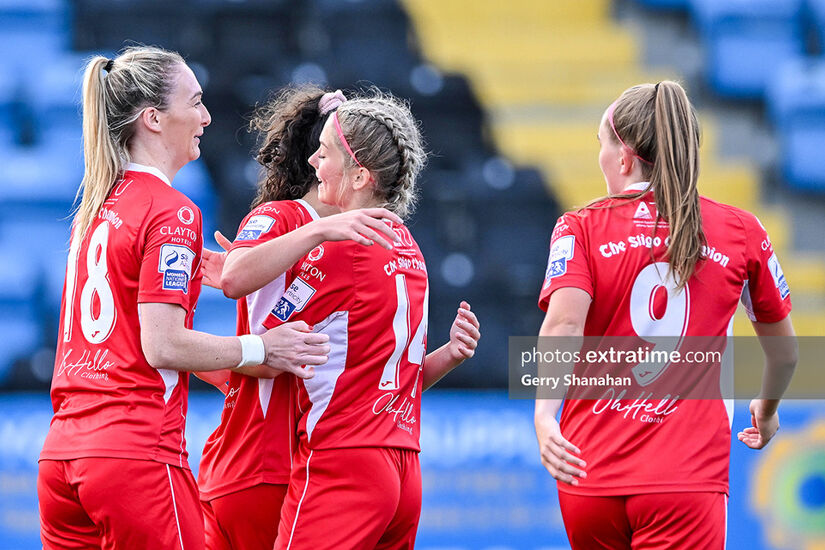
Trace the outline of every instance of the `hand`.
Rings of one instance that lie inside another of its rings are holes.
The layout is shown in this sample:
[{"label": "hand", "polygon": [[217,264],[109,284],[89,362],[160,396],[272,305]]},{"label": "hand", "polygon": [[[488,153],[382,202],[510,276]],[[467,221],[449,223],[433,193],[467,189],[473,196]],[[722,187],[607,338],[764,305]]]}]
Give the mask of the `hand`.
[{"label": "hand", "polygon": [[398,238],[395,233],[383,219],[388,219],[399,224],[403,221],[395,214],[383,208],[364,208],[333,215],[313,222],[325,241],[338,241],[351,240],[365,246],[370,246],[376,243],[391,251]]},{"label": "hand", "polygon": [[581,451],[562,436],[558,422],[554,416],[550,418],[536,418],[535,423],[542,463],[554,479],[575,486],[579,484],[578,478],[587,478],[586,472],[582,469],[587,466],[585,461],[574,455],[580,455]]},{"label": "hand", "polygon": [[216,289],[221,289],[221,275],[228,251],[232,243],[219,231],[215,231],[214,236],[216,241],[224,250],[224,252],[217,252],[204,248],[203,250],[201,270],[203,275],[203,284]]},{"label": "hand", "polygon": [[319,334],[313,333],[308,325],[302,320],[281,325],[268,331],[262,335],[265,344],[266,354],[265,364],[274,369],[292,373],[300,378],[307,379],[315,375],[312,366],[326,363],[331,347],[327,344],[329,336],[325,334]]},{"label": "hand", "polygon": [[450,339],[448,345],[450,356],[456,363],[460,363],[473,356],[480,337],[480,325],[476,316],[471,310],[470,304],[465,301],[462,301],[450,330]]},{"label": "hand", "polygon": [[747,428],[738,433],[738,439],[750,448],[757,449],[761,449],[767,445],[779,429],[779,423],[778,412],[774,409],[773,414],[766,414],[764,401],[760,399],[755,399],[751,401],[749,409],[751,413],[752,427]]}]

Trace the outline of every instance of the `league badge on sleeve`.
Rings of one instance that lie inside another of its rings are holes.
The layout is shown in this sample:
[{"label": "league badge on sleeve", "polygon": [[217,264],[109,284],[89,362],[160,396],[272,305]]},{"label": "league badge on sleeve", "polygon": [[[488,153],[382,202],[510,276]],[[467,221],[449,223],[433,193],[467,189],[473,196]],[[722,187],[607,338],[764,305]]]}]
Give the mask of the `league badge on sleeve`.
[{"label": "league badge on sleeve", "polygon": [[281,321],[286,322],[295,311],[302,311],[317,290],[298,277],[296,278],[286,290],[281,298],[273,309],[272,314]]},{"label": "league badge on sleeve", "polygon": [[774,252],[768,260],[767,264],[773,278],[776,286],[779,291],[780,295],[783,300],[788,296],[790,292],[788,284],[784,276],[784,274],[775,253]]},{"label": "league badge on sleeve", "polygon": [[264,233],[268,231],[273,226],[275,219],[266,215],[257,215],[250,218],[239,233],[236,240],[241,241],[256,240]]},{"label": "league badge on sleeve", "polygon": [[566,273],[568,260],[572,259],[574,254],[575,235],[567,235],[557,239],[551,247],[546,275],[546,279],[548,280]]},{"label": "league badge on sleeve", "polygon": [[191,278],[192,264],[195,258],[195,253],[185,246],[170,244],[165,244],[161,246],[160,255],[160,259],[158,271],[163,274],[162,288],[165,290],[181,290],[184,294],[188,293],[188,283]]}]

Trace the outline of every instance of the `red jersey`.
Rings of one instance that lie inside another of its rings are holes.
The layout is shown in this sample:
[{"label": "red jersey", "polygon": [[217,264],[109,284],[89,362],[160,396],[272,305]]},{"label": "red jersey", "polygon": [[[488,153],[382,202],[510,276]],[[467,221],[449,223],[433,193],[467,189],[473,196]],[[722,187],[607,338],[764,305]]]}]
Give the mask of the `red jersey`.
[{"label": "red jersey", "polygon": [[[263,483],[288,484],[292,455],[296,447],[295,388],[294,375],[285,373],[273,379],[259,379],[232,372],[230,378],[220,424],[206,442],[199,469],[198,480],[202,500],[210,500]],[[266,202],[253,209],[242,221],[235,240],[230,250],[256,246],[289,232],[319,217],[314,209],[303,200]],[[237,334],[261,334],[266,331],[262,323],[284,293],[288,275],[284,274],[260,289],[239,300],[237,304]]]},{"label": "red jersey", "polygon": [[[584,336],[619,336],[637,338],[668,336],[724,337],[731,335],[733,316],[740,298],[754,321],[769,323],[783,320],[791,309],[788,287],[765,230],[753,214],[700,197],[702,222],[707,244],[696,270],[682,292],[674,292],[676,284],[663,259],[669,239],[669,226],[661,220],[653,235],[657,214],[652,191],[637,200],[606,199],[594,207],[560,217],[553,232],[547,273],[538,304],[545,311],[552,291],[565,287],[581,288],[593,297],[584,328]],[[640,371],[625,399],[611,387],[599,400],[565,400],[560,425],[565,438],[581,449],[588,476],[576,487],[558,484],[561,491],[586,495],[612,495],[680,491],[727,491],[732,401],[691,399],[678,401],[646,403],[644,399],[635,399],[644,388],[649,371]]]},{"label": "red jersey", "polygon": [[426,350],[428,284],[426,267],[419,248],[406,226],[393,224],[392,228],[402,241],[390,251],[378,246],[365,247],[351,241],[327,242],[311,251],[302,264],[299,272],[264,324],[270,328],[287,321],[302,320],[313,326],[315,331],[328,334],[331,349],[328,362],[315,368],[315,377],[299,381],[299,436],[310,449],[327,449],[351,447],[390,447],[419,450],[420,399],[422,388],[421,368]]},{"label": "red jersey", "polygon": [[40,458],[62,460],[90,457],[148,459],[188,469],[184,435],[188,393],[188,373],[151,367],[142,352],[138,303],[175,303],[186,310],[185,326],[190,329],[201,284],[202,223],[200,210],[185,195],[174,189],[159,170],[130,163],[83,237],[74,234],[68,260],[51,394],[55,413]]}]

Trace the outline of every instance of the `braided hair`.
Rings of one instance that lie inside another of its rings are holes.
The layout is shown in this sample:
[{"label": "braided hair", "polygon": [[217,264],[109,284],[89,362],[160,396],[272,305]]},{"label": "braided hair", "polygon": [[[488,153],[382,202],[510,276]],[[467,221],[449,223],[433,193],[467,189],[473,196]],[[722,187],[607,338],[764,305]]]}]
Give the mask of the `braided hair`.
[{"label": "braided hair", "polygon": [[[415,184],[418,176],[425,165],[426,157],[418,124],[412,115],[408,105],[392,95],[372,89],[369,94],[349,100],[338,108],[338,117],[344,134],[357,159],[372,175],[376,184],[376,194],[382,201],[382,206],[404,218],[412,213],[416,199]],[[349,156],[344,155],[350,169],[356,164]]]},{"label": "braided hair", "polygon": [[258,132],[258,148],[256,159],[263,169],[262,179],[259,183],[256,197],[252,204],[252,209],[265,202],[277,200],[294,200],[303,197],[316,182],[315,171],[306,161],[318,147],[319,137],[329,113],[321,114],[319,110],[319,102],[326,91],[313,84],[285,87],[273,98],[256,110],[249,125],[249,132]]}]

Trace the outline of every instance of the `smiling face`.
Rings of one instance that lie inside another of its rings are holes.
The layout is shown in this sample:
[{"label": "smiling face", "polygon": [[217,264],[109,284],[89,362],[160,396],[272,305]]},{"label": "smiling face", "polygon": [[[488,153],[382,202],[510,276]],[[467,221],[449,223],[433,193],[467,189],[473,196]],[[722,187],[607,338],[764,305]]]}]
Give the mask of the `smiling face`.
[{"label": "smiling face", "polygon": [[178,64],[174,70],[172,77],[174,81],[168,103],[168,107],[163,111],[159,111],[166,147],[171,154],[172,163],[179,167],[200,157],[199,144],[203,129],[211,123],[211,117],[202,101],[202,90],[192,70],[186,64]]},{"label": "smiling face", "polygon": [[352,192],[352,187],[345,166],[345,154],[337,144],[338,137],[334,128],[332,117],[328,117],[320,136],[320,146],[310,158],[309,163],[314,167],[319,181],[318,194],[320,201],[326,204],[336,206],[345,210]]}]

